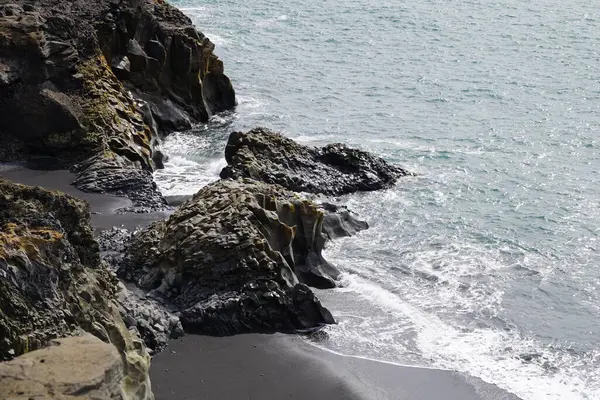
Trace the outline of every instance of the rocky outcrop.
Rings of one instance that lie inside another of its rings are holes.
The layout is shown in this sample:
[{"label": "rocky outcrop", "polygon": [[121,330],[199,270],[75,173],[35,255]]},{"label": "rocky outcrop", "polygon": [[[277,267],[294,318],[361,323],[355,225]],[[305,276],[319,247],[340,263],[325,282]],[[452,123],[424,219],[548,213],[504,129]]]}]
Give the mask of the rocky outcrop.
[{"label": "rocky outcrop", "polygon": [[321,288],[334,287],[339,271],[324,259],[321,253],[327,239],[350,234],[366,227],[366,223],[356,220],[347,210],[328,205],[320,206],[280,187],[250,180],[225,180],[206,186],[186,202],[166,221],[156,223],[134,236],[118,274],[176,309],[186,330],[195,332],[220,335],[254,331],[290,331],[310,329],[335,321],[305,284]]},{"label": "rocky outcrop", "polygon": [[84,190],[128,195],[140,205],[165,204],[151,177],[152,171],[162,167],[162,154],[159,148],[161,134],[188,128],[196,121],[206,121],[209,115],[235,106],[235,95],[230,81],[223,73],[223,64],[213,53],[214,45],[194,28],[190,20],[177,9],[162,1],[146,0],[73,0],[16,0],[11,4],[0,4],[0,161],[28,161],[44,167],[72,168],[78,175],[75,185]]},{"label": "rocky outcrop", "polygon": [[[131,398],[122,357],[114,346],[103,342],[90,334],[85,336],[66,338],[51,341],[48,347],[25,354],[11,361],[0,364],[0,399],[50,399],[63,400],[72,399],[125,400]],[[147,392],[145,396],[135,396],[141,400],[149,400],[154,398]]]},{"label": "rocky outcrop", "polygon": [[250,178],[269,183],[279,184],[292,191],[301,192],[320,193],[328,195],[338,195],[360,191],[371,191],[391,187],[400,177],[410,175],[406,170],[388,163],[381,158],[364,151],[349,148],[342,144],[331,144],[321,148],[303,146],[280,134],[264,128],[256,128],[246,133],[234,132],[230,135],[225,152],[225,157],[228,164],[221,172],[221,178]]},{"label": "rocky outcrop", "polygon": [[6,360],[46,346],[54,339],[88,332],[106,342],[114,344],[118,349],[122,358],[126,384],[127,398],[136,399],[152,398],[147,374],[150,358],[137,332],[128,330],[121,316],[116,299],[118,282],[101,260],[98,245],[93,236],[87,203],[66,195],[38,188],[14,184],[0,179],[0,360]]},{"label": "rocky outcrop", "polygon": [[169,340],[178,338],[184,335],[184,331],[181,323],[179,317],[168,311],[164,306],[140,293],[135,293],[128,289],[123,283],[119,283],[119,291],[117,297],[120,312],[127,327],[136,329],[146,345],[148,352],[152,355],[159,353],[167,347]]}]

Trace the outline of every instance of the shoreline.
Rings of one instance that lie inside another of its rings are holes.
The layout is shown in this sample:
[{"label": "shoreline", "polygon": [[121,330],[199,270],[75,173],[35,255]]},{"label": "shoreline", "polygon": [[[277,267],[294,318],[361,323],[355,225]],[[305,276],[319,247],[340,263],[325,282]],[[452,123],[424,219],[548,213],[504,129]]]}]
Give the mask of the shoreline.
[{"label": "shoreline", "polygon": [[0,164],[0,177],[4,178],[16,183],[32,186],[37,186],[52,190],[57,190],[88,202],[90,207],[91,223],[95,231],[102,231],[117,227],[133,230],[151,223],[168,217],[171,212],[167,211],[162,211],[147,213],[116,213],[115,210],[133,206],[132,201],[123,197],[119,197],[108,194],[83,192],[71,184],[75,179],[76,175],[66,170],[34,170],[18,165]]},{"label": "shoreline", "polygon": [[[188,398],[230,399],[253,398],[278,400],[283,398],[312,399],[365,399],[480,400],[520,400],[517,396],[477,378],[460,374],[454,371],[423,367],[407,366],[332,352],[310,343],[297,336],[277,333],[273,334],[243,334],[226,337],[216,337],[187,334],[182,338],[171,341],[165,350],[153,358],[150,371],[153,390],[157,400],[176,400]],[[131,200],[104,194],[82,192],[70,184],[76,176],[65,170],[44,171],[0,164],[0,176],[17,183],[61,191],[89,202],[93,228],[100,231],[116,226],[133,229],[167,217],[169,212],[139,214],[133,213],[117,214],[113,210],[131,205]]]}]

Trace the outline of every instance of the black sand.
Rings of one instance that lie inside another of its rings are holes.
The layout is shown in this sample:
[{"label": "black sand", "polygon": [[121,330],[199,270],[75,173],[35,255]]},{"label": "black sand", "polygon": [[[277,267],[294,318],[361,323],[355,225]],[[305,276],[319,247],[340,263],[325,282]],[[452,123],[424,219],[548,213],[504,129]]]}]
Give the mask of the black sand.
[{"label": "black sand", "polygon": [[87,193],[80,191],[71,184],[75,179],[75,175],[65,170],[55,170],[51,171],[26,169],[21,167],[6,165],[0,165],[0,177],[22,184],[42,187],[52,190],[57,190],[87,201],[90,205],[92,224],[98,230],[110,229],[114,226],[134,229],[139,226],[144,226],[152,222],[166,218],[169,214],[165,212],[151,213],[134,213],[116,214],[113,210],[131,206],[131,201],[125,198],[95,193]]},{"label": "black sand", "polygon": [[400,366],[352,357],[346,357],[327,352],[315,347],[292,335],[276,334],[272,335],[250,334],[228,337],[213,337],[190,335],[172,342],[166,350],[154,358],[151,370],[152,387],[157,400],[194,399],[217,399],[221,400],[248,399],[274,400],[285,399],[312,399],[317,400],[358,399],[437,400],[519,400],[516,396],[478,379],[464,376],[450,371]]}]

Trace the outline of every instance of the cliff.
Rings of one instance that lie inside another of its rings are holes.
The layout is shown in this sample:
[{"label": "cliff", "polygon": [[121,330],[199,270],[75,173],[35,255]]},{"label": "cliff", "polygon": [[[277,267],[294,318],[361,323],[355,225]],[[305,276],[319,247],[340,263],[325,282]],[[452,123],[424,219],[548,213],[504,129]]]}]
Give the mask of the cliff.
[{"label": "cliff", "polygon": [[0,339],[0,360],[7,360],[46,346],[55,338],[77,335],[87,332],[108,343],[114,344],[119,350],[122,360],[127,398],[138,399],[152,398],[148,374],[150,358],[136,331],[127,329],[120,313],[117,301],[117,281],[100,258],[99,247],[93,235],[87,203],[67,195],[38,188],[14,184],[0,179]]},{"label": "cliff", "polygon": [[37,167],[69,168],[78,174],[75,185],[85,191],[107,192],[131,197],[138,205],[155,206],[165,203],[152,180],[151,172],[162,167],[161,137],[174,130],[188,129],[194,123],[207,120],[211,114],[233,108],[235,104],[235,94],[230,81],[224,73],[223,63],[213,54],[214,45],[195,29],[190,19],[175,8],[161,1],[147,0],[108,0],[86,1],[38,0],[32,1],[16,0],[11,4],[0,5],[0,144],[0,162],[25,161]]}]

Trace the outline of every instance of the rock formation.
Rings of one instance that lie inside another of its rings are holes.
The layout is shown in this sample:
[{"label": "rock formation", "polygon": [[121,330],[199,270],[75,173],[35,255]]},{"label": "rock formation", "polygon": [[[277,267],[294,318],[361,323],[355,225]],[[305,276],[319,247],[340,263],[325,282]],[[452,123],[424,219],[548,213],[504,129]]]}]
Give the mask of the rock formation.
[{"label": "rock formation", "polygon": [[364,151],[349,148],[342,144],[331,144],[319,149],[301,145],[280,134],[264,128],[256,128],[246,133],[234,132],[230,135],[225,152],[225,157],[228,164],[221,172],[221,178],[250,178],[269,183],[279,184],[290,190],[298,192],[321,193],[327,195],[340,195],[360,191],[371,191],[391,187],[398,178],[410,174],[403,169],[389,164],[381,158]]},{"label": "rock formation", "polygon": [[71,399],[126,400],[132,399],[147,400],[153,399],[152,393],[147,392],[132,396],[122,357],[114,346],[103,342],[90,334],[85,336],[53,340],[49,343],[49,347],[27,353],[9,362],[0,363],[0,399],[51,399],[62,400]]},{"label": "rock formation", "polygon": [[223,74],[223,64],[213,53],[214,45],[194,28],[189,18],[166,2],[151,0],[31,0],[15,0],[10,4],[0,4],[0,161],[30,161],[42,167],[72,168],[78,175],[76,185],[83,190],[128,195],[140,205],[156,206],[165,203],[151,177],[152,170],[162,167],[162,154],[159,149],[160,136],[171,131],[189,128],[194,121],[207,121],[209,114],[235,107],[235,95],[229,79]]},{"label": "rock formation", "polygon": [[98,245],[93,236],[87,203],[67,195],[38,188],[14,184],[0,179],[0,305],[0,360],[6,360],[43,347],[49,344],[52,339],[88,332],[106,342],[113,343],[118,349],[122,358],[128,399],[150,399],[151,393],[147,374],[150,358],[137,332],[128,330],[120,314],[116,299],[118,282],[101,260]]},{"label": "rock formation", "polygon": [[336,268],[323,259],[321,252],[327,239],[343,235],[348,235],[366,227],[366,223],[356,220],[347,210],[328,205],[320,206],[280,187],[250,180],[223,180],[207,186],[186,202],[166,221],[155,223],[145,230],[135,235],[127,251],[124,263],[118,274],[177,309],[185,330],[211,334],[229,334],[254,331],[291,331],[314,328],[334,321],[330,313],[324,308],[305,284],[322,288],[333,287],[339,274]]}]

